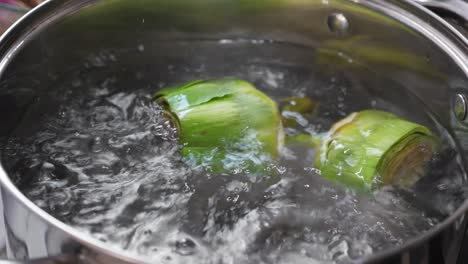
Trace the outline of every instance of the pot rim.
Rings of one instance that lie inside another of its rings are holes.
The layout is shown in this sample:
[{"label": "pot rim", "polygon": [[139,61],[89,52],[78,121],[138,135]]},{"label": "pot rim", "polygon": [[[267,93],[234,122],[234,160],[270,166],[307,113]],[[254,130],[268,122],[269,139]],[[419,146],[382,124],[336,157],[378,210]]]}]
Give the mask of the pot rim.
[{"label": "pot rim", "polygon": [[[446,21],[425,7],[411,0],[402,0],[404,1],[392,0],[383,1],[375,0],[359,2],[363,5],[396,19],[420,33],[431,40],[449,56],[461,69],[468,77],[468,39],[451,25]],[[384,259],[409,250],[437,235],[450,226],[458,221],[460,224],[467,221],[465,214],[468,212],[468,199],[466,199],[455,211],[441,222],[438,223],[430,229],[408,240],[400,246],[388,248],[371,255],[363,257],[362,262],[377,262]],[[433,21],[423,21],[417,16],[413,15],[413,12],[420,12]],[[468,164],[462,155],[463,167],[466,173]],[[437,26],[446,30],[445,34],[433,28]]]},{"label": "pot rim", "polygon": [[[345,0],[372,9],[388,16],[404,24],[433,41],[451,57],[468,77],[468,40],[450,24],[427,9],[411,0],[373,0],[363,1]],[[46,26],[77,8],[76,4],[72,4],[74,0],[47,0],[30,11],[11,26],[0,38],[0,76],[14,57],[24,43]],[[40,208],[25,196],[13,183],[0,163],[0,189],[4,192],[8,192],[23,206],[47,223],[63,232],[90,249],[97,252],[103,253],[129,263],[148,263],[149,259],[110,245],[95,238],[90,235],[60,221]],[[400,246],[388,248],[368,256],[355,260],[359,262],[376,262],[406,251],[431,238],[460,219],[464,220],[463,216],[468,210],[468,198],[455,212],[427,231],[408,240]],[[100,0],[83,0],[80,6],[90,5]],[[412,12],[417,12],[428,17],[431,21],[424,21]],[[434,27],[444,28],[447,32],[442,32]],[[465,162],[465,171],[467,166]]]}]

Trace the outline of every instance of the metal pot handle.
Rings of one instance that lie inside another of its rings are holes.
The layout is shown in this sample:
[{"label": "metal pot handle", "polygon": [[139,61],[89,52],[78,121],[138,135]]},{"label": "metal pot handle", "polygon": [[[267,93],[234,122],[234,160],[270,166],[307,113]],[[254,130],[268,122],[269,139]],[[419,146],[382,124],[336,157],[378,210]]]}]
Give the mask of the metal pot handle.
[{"label": "metal pot handle", "polygon": [[462,0],[414,0],[417,2],[426,7],[431,8],[435,8],[444,10],[454,14],[468,22],[468,2],[466,2]]},{"label": "metal pot handle", "polygon": [[0,264],[66,264],[79,263],[79,257],[76,255],[59,255],[61,256],[50,257],[37,259],[21,261],[13,260],[1,260],[0,258]]}]

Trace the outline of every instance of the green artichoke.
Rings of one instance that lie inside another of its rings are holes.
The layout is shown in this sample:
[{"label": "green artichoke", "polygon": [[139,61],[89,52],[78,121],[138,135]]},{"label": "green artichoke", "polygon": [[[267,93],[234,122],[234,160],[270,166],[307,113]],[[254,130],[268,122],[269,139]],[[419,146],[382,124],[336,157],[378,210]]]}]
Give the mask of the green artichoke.
[{"label": "green artichoke", "polygon": [[404,120],[393,114],[376,110],[366,110],[352,114],[335,124],[324,138],[318,150],[315,165],[320,170],[323,177],[346,185],[369,190],[377,188],[384,185],[395,184],[408,187],[414,184],[423,174],[425,166],[432,156],[438,145],[436,139],[427,127]]},{"label": "green artichoke", "polygon": [[224,79],[220,80],[196,81],[161,90],[155,94],[154,99],[164,107],[172,121],[178,129],[179,139],[182,146],[182,155],[189,161],[196,165],[202,165],[218,172],[225,170],[234,170],[241,169],[258,170],[266,160],[277,158],[284,141],[282,132],[281,117],[276,103],[249,83],[243,80],[231,79]]}]

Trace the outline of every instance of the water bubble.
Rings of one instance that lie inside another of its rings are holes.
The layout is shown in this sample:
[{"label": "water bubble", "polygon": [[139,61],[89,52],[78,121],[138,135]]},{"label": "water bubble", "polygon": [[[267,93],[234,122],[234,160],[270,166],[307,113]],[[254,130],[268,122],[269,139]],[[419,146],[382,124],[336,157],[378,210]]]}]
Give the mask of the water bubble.
[{"label": "water bubble", "polygon": [[184,238],[184,239],[176,241],[175,243],[175,247],[174,251],[178,254],[183,256],[187,256],[192,255],[196,253],[196,245],[194,241],[188,238]]},{"label": "water bubble", "polygon": [[103,58],[97,56],[93,56],[89,58],[89,62],[90,62],[92,66],[99,67],[103,67],[107,65],[107,64]]},{"label": "water bubble", "polygon": [[62,110],[60,111],[59,112],[59,117],[62,118],[66,118],[67,112],[68,111]]},{"label": "water bubble", "polygon": [[96,137],[94,137],[90,143],[90,147],[92,152],[97,153],[101,152],[104,148],[104,144],[102,138],[98,136]]}]

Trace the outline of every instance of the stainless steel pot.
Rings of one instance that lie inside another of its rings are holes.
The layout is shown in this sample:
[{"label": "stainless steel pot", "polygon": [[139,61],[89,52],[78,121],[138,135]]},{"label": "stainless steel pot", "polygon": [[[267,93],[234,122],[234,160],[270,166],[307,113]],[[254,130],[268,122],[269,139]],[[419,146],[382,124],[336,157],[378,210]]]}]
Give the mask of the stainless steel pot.
[{"label": "stainless steel pot", "polygon": [[[385,76],[405,87],[425,103],[432,112],[453,135],[462,155],[458,157],[464,161],[468,154],[468,120],[467,116],[468,76],[468,41],[461,33],[426,9],[410,1],[382,0],[357,1],[337,0],[271,0],[259,2],[227,0],[180,1],[122,0],[57,0],[46,2],[29,13],[11,28],[0,40],[0,70],[2,74],[0,82],[0,140],[5,140],[13,128],[20,122],[25,110],[30,103],[54,88],[54,82],[63,76],[89,55],[111,50],[121,54],[110,69],[126,74],[132,68],[148,68],[150,72],[158,73],[152,66],[153,55],[162,56],[154,43],[182,39],[186,40],[197,39],[224,40],[240,39],[283,42],[318,49],[333,49],[364,66],[379,76]],[[135,257],[113,248],[60,222],[29,201],[15,186],[5,171],[0,168],[0,179],[9,257],[20,260],[39,259],[28,263],[143,263],[145,259]],[[467,200],[452,215],[432,229],[397,248],[391,248],[358,261],[369,263],[454,263],[460,248],[460,235],[466,228]],[[411,54],[413,58],[419,58],[416,64],[379,56],[370,56],[360,51],[366,47],[390,46],[400,54]],[[347,67],[358,79],[370,81],[365,85],[379,87],[375,92],[385,94],[392,92],[392,86],[371,78],[358,68]],[[398,98],[396,104],[410,111],[414,105],[410,98]],[[284,60],[316,63],[300,56],[285,56]],[[329,71],[348,66],[339,63],[325,66]],[[44,114],[54,110],[53,103],[43,106]],[[137,52],[143,44],[146,51],[143,55]],[[170,57],[185,50],[163,55]],[[456,12],[467,16],[468,12]]]}]

